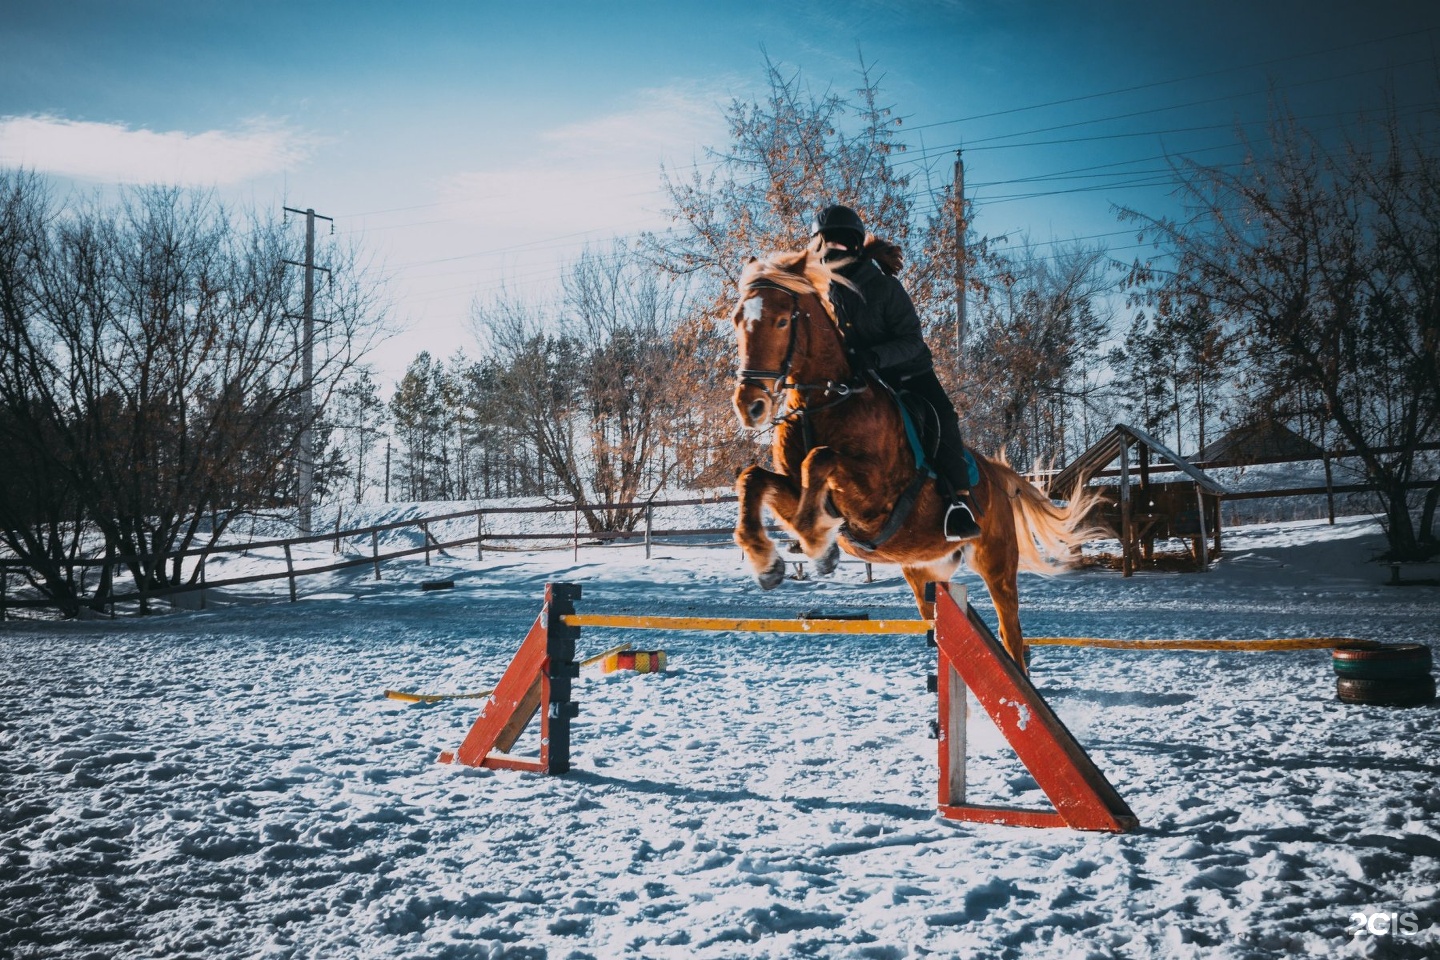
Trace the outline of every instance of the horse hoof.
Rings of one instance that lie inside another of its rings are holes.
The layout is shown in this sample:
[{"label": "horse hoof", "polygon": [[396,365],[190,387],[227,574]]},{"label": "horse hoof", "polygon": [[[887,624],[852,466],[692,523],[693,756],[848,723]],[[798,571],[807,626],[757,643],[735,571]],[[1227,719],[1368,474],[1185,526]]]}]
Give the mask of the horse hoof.
[{"label": "horse hoof", "polygon": [[814,568],[817,576],[824,577],[830,576],[838,566],[840,558],[840,552],[838,544],[832,542],[824,554],[814,561]]},{"label": "horse hoof", "polygon": [[786,565],[782,557],[777,557],[771,566],[764,572],[757,575],[757,581],[763,590],[771,590],[780,584],[784,580]]}]

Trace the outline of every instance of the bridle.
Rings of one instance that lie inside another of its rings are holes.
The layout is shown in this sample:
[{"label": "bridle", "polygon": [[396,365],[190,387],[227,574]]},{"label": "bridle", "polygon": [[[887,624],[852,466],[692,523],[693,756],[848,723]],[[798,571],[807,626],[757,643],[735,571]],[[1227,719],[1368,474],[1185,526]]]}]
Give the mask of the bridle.
[{"label": "bridle", "polygon": [[[799,394],[802,402],[796,405],[794,409],[776,416],[771,422],[776,424],[798,416],[803,419],[806,413],[812,413],[838,405],[854,394],[868,390],[870,386],[866,382],[851,383],[829,380],[819,383],[801,383],[790,378],[800,322],[809,320],[809,314],[800,308],[800,298],[797,292],[772,281],[759,278],[742,288],[746,294],[761,290],[775,290],[790,294],[792,301],[789,338],[786,349],[778,369],[770,370],[744,368],[737,371],[739,386],[752,386],[761,390],[770,400],[774,409],[779,410],[784,406],[781,401],[786,391],[793,390]],[[808,405],[809,394],[819,392],[822,396],[833,393],[836,399],[819,407]]]},{"label": "bridle", "polygon": [[[773,282],[761,279],[748,284],[743,290],[747,294],[761,290],[773,290],[789,293],[792,299],[789,337],[785,353],[777,370],[747,369],[736,371],[740,386],[753,386],[762,390],[778,407],[780,395],[793,384],[789,377],[797,340],[797,332],[801,321],[808,318],[808,314],[801,310],[798,293]],[[767,388],[766,381],[773,385]]]}]

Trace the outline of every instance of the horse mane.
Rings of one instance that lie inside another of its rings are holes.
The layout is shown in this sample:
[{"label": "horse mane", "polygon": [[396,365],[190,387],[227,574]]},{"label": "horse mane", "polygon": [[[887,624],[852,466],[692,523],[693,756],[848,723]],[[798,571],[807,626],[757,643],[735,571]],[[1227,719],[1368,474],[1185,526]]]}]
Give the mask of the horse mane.
[{"label": "horse mane", "polygon": [[[833,322],[836,318],[829,290],[836,283],[855,289],[854,284],[827,265],[819,255],[818,245],[812,245],[800,251],[775,253],[763,258],[752,258],[742,271],[740,285],[742,289],[760,279],[797,294],[816,293]],[[904,257],[900,246],[868,233],[860,255],[872,259],[887,276],[896,276],[903,267]]]},{"label": "horse mane", "polygon": [[832,283],[854,286],[837,274],[817,256],[812,256],[809,249],[796,252],[778,252],[763,258],[753,258],[742,270],[739,286],[743,289],[761,280],[796,294],[816,294],[832,322],[837,322],[830,294]]}]

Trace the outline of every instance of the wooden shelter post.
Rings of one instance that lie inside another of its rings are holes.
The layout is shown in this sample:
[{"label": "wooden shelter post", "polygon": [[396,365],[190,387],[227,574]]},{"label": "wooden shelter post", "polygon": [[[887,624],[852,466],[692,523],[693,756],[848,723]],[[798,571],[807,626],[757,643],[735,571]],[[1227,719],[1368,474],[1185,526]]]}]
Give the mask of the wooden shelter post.
[{"label": "wooden shelter post", "polygon": [[1119,450],[1120,480],[1119,502],[1121,522],[1122,568],[1123,576],[1128,577],[1132,575],[1135,564],[1133,554],[1130,483],[1129,474],[1129,437],[1122,436]]}]

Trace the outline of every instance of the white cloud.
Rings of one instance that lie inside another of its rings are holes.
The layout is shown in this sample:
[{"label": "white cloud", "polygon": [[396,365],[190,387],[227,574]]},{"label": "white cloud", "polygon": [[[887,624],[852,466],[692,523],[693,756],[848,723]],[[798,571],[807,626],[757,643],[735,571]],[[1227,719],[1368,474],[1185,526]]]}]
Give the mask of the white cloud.
[{"label": "white cloud", "polygon": [[439,186],[453,216],[495,228],[527,240],[542,236],[570,235],[587,230],[624,232],[663,223],[655,211],[665,203],[659,188],[661,161],[682,172],[706,145],[724,143],[725,130],[721,100],[716,96],[684,90],[645,90],[629,108],[543,131],[537,137],[534,155],[526,164],[461,172],[448,177]]},{"label": "white cloud", "polygon": [[234,184],[279,171],[307,159],[311,144],[295,132],[273,124],[255,123],[240,131],[211,130],[198,133],[133,129],[121,124],[73,121],[51,116],[0,117],[0,164],[82,179],[116,183],[158,183],[201,186]]}]

